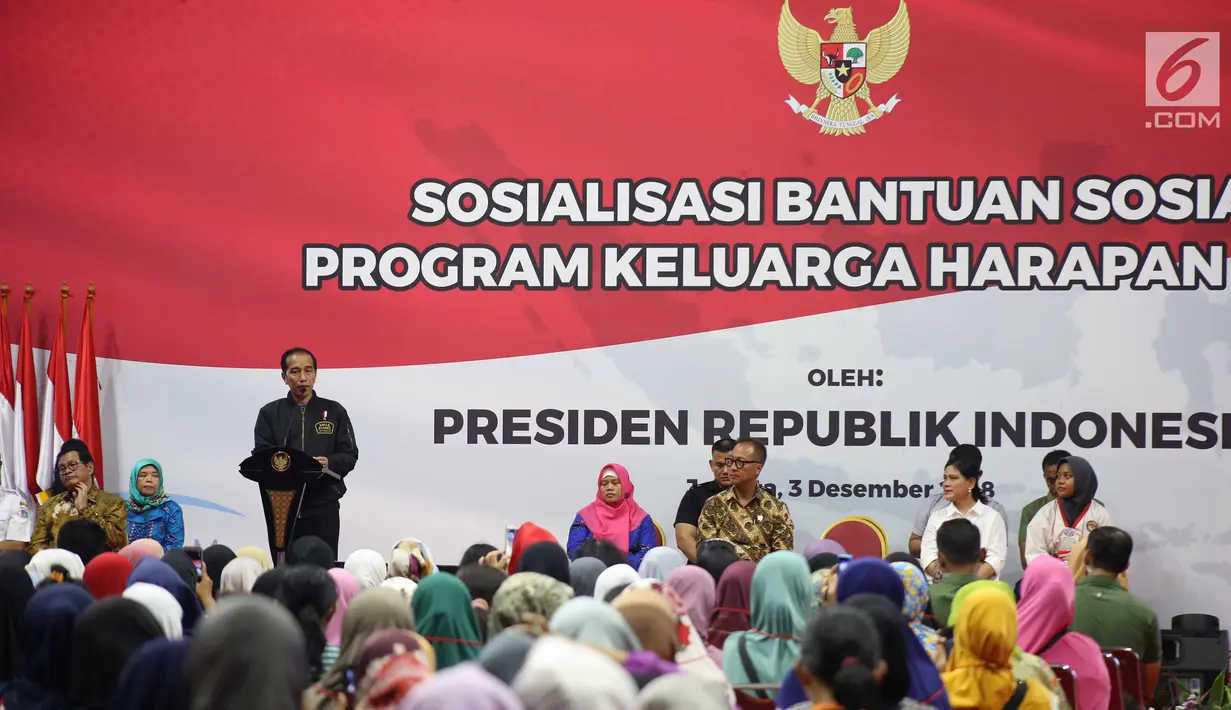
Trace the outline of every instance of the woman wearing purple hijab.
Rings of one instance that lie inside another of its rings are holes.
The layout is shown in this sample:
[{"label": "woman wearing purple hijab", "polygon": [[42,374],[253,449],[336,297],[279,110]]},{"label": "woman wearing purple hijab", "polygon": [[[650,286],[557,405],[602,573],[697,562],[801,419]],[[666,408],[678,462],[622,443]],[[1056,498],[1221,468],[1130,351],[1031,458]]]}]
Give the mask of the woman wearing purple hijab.
[{"label": "woman wearing purple hijab", "polygon": [[804,558],[809,559],[815,556],[824,553],[829,553],[837,555],[843,555],[847,554],[843,546],[836,541],[825,539],[817,539],[808,543],[804,551]]}]

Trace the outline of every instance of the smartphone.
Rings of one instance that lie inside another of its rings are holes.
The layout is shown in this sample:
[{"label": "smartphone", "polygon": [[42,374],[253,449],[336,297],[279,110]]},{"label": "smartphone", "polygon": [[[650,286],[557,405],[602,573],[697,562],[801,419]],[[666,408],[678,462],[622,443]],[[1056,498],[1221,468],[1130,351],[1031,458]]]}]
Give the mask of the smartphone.
[{"label": "smartphone", "polygon": [[204,573],[203,568],[203,564],[202,560],[198,559],[194,559],[193,563],[196,570],[197,579],[200,580]]},{"label": "smartphone", "polygon": [[517,526],[510,525],[506,527],[506,531],[504,553],[506,557],[511,556],[514,538],[518,528]]},{"label": "smartphone", "polygon": [[196,571],[197,579],[200,580],[204,574],[204,570],[202,556],[202,549],[196,546],[184,547],[183,550],[192,561]]}]

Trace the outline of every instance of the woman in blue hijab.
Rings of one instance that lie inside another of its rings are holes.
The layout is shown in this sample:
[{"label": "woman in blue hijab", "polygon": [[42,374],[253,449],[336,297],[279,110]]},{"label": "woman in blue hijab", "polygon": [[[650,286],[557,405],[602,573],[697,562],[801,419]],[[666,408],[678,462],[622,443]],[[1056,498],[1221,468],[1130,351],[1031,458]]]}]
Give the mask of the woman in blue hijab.
[{"label": "woman in blue hijab", "polygon": [[[899,612],[901,632],[906,645],[906,660],[910,678],[910,688],[907,698],[941,710],[952,710],[942,681],[935,664],[910,627],[907,619],[900,613],[905,597],[905,589],[901,578],[889,563],[880,558],[861,558],[839,566],[836,596],[839,605],[858,594],[870,594],[886,598]],[[793,669],[784,682],[776,699],[776,705],[782,709],[808,700]]]},{"label": "woman in blue hijab", "polygon": [[185,668],[190,645],[188,641],[157,639],[144,644],[128,658],[120,674],[111,699],[110,710],[189,710],[190,704],[189,688]]},{"label": "woman in blue hijab", "polygon": [[19,623],[17,640],[22,658],[20,675],[0,688],[0,697],[6,710],[71,710],[76,707],[69,695],[73,680],[74,631],[79,617],[94,601],[85,587],[72,583],[59,583],[40,589],[30,599]]},{"label": "woman in blue hijab", "polygon": [[130,494],[127,504],[128,536],[130,543],[139,539],[152,539],[160,543],[165,551],[182,548],[185,540],[183,514],[181,507],[165,494],[163,469],[157,461],[148,458],[137,461],[130,473]]}]

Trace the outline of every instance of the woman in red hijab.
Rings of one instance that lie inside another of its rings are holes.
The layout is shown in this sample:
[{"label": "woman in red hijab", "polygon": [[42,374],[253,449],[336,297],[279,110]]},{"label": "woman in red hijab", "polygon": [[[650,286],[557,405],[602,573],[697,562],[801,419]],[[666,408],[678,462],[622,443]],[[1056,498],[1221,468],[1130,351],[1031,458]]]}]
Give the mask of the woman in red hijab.
[{"label": "woman in red hijab", "polygon": [[570,529],[567,547],[569,558],[575,560],[582,544],[588,540],[596,538],[614,543],[627,557],[629,565],[636,569],[647,551],[658,545],[655,525],[652,519],[634,500],[634,486],[625,467],[618,464],[607,464],[599,472],[596,500],[579,511]]},{"label": "woman in red hijab", "polygon": [[511,545],[509,558],[505,567],[508,573],[512,574],[517,572],[523,553],[531,546],[540,542],[550,542],[558,544],[558,540],[550,532],[532,523],[528,522],[521,525],[516,532]]}]

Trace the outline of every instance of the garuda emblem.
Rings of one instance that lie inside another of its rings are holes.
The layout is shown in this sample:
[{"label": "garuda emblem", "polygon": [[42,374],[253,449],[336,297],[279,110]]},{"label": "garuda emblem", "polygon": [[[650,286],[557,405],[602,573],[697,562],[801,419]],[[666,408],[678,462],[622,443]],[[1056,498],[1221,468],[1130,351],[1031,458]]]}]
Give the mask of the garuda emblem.
[{"label": "garuda emblem", "polygon": [[[796,113],[821,126],[820,133],[830,135],[852,135],[864,133],[866,124],[892,111],[899,101],[896,94],[879,107],[871,100],[869,85],[887,82],[895,76],[904,64],[910,46],[910,26],[906,0],[901,0],[897,12],[888,23],[871,31],[861,40],[854,24],[852,8],[832,8],[825,18],[834,28],[828,39],[822,40],[820,34],[797,21],[790,11],[789,0],[784,0],[778,30],[778,47],[783,66],[792,77],[804,84],[817,85],[815,100],[808,107],[789,95],[787,102]],[[825,98],[830,101],[823,117],[816,109]],[[860,115],[860,102],[868,107],[868,113]]]}]

